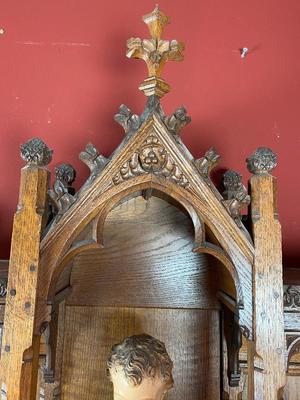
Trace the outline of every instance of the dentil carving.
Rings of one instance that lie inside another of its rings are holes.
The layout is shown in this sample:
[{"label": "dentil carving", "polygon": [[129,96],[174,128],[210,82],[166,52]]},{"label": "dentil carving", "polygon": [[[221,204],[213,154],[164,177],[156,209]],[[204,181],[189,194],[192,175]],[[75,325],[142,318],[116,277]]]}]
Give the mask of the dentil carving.
[{"label": "dentil carving", "polygon": [[113,177],[114,184],[118,184],[135,176],[142,175],[146,173],[152,173],[156,175],[159,175],[171,180],[181,186],[187,188],[189,184],[187,179],[180,169],[171,158],[166,149],[162,146],[157,137],[153,136],[149,136],[139,151],[133,154],[129,161],[128,161],[123,165],[118,174]]},{"label": "dentil carving", "polygon": [[141,123],[140,117],[136,114],[133,113],[126,105],[122,104],[119,108],[119,113],[117,113],[114,117],[115,121],[119,123],[123,128],[126,134],[130,132],[135,131],[140,127]]},{"label": "dentil carving", "polygon": [[185,107],[181,106],[169,117],[164,117],[164,122],[167,127],[169,131],[175,135],[179,134],[182,128],[191,122],[191,117],[187,115],[187,111]]},{"label": "dentil carving", "polygon": [[47,145],[39,138],[32,138],[24,144],[23,143],[20,147],[21,158],[29,164],[33,164],[39,166],[46,166],[51,162],[52,156],[53,151],[49,149]]},{"label": "dentil carving", "polygon": [[259,147],[247,160],[247,166],[249,171],[254,174],[267,174],[271,173],[273,169],[277,166],[277,156],[271,149],[264,147]]},{"label": "dentil carving", "polygon": [[242,182],[242,177],[239,173],[232,170],[229,170],[224,174],[223,179],[223,184],[226,190],[222,193],[225,200],[223,203],[226,207],[231,215],[239,226],[242,226],[241,217],[241,210],[246,207],[250,204],[250,198],[245,187]]},{"label": "dentil carving", "polygon": [[69,164],[62,164],[55,168],[55,173],[56,179],[53,186],[53,190],[48,191],[49,196],[57,211],[59,216],[66,212],[75,201],[74,195],[76,191],[72,188],[72,184],[76,176],[76,172],[73,167]]}]

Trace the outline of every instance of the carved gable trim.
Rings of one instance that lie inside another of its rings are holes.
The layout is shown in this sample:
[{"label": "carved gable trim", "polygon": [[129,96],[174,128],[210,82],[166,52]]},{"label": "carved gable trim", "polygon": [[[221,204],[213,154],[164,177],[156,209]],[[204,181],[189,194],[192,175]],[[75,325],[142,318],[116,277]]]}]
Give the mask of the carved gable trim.
[{"label": "carved gable trim", "polygon": [[115,185],[119,184],[133,177],[151,173],[155,175],[164,177],[176,183],[181,187],[186,188],[189,186],[189,182],[187,178],[173,159],[156,135],[151,134],[144,142],[138,151],[134,152],[130,159],[124,163],[117,174],[112,178]]}]

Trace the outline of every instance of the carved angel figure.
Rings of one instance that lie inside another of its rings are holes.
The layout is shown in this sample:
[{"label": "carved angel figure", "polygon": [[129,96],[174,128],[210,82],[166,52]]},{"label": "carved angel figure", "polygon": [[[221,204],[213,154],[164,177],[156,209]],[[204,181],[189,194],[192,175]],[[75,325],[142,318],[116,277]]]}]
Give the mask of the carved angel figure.
[{"label": "carved angel figure", "polygon": [[162,400],[169,389],[173,388],[173,381],[172,372],[173,364],[166,350],[164,343],[146,333],[125,338],[122,342],[113,346],[111,354],[107,362],[107,368],[108,376],[113,383],[114,391],[114,400]]}]

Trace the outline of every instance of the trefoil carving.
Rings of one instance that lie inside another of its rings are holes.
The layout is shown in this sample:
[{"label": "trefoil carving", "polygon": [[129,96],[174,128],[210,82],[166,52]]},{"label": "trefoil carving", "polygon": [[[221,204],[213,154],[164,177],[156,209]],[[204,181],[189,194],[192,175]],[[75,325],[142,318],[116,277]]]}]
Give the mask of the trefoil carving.
[{"label": "trefoil carving", "polygon": [[155,136],[151,135],[146,140],[140,150],[134,153],[128,161],[123,165],[118,173],[112,178],[115,185],[119,184],[136,176],[151,173],[158,176],[162,176],[172,181],[185,188],[189,186],[188,180],[179,167],[174,161],[167,151],[159,141],[159,139]]}]

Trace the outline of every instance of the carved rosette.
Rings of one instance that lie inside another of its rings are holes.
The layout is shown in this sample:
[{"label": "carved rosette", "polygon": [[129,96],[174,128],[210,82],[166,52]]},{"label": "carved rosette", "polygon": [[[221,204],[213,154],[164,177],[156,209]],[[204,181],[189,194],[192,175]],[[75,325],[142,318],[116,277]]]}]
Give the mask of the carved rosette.
[{"label": "carved rosette", "polygon": [[39,138],[33,138],[28,141],[20,146],[20,150],[21,158],[25,161],[30,165],[34,165],[42,167],[47,165],[51,162],[52,156],[53,151],[49,149],[47,145]]},{"label": "carved rosette", "polygon": [[159,141],[158,138],[152,135],[147,138],[144,144],[139,151],[134,153],[130,159],[123,165],[118,174],[113,177],[114,184],[116,185],[128,180],[133,177],[150,173],[155,175],[164,177],[172,181],[185,188],[189,186],[188,180]]},{"label": "carved rosette", "polygon": [[266,174],[270,174],[272,171],[277,165],[277,156],[271,149],[264,147],[259,147],[247,160],[247,164],[248,170],[252,173],[256,175]]}]

